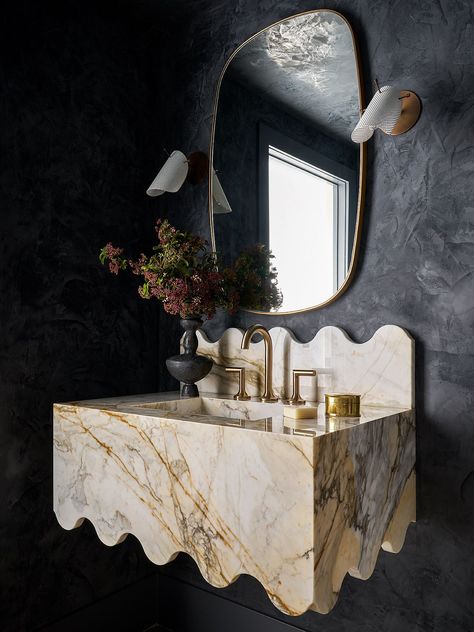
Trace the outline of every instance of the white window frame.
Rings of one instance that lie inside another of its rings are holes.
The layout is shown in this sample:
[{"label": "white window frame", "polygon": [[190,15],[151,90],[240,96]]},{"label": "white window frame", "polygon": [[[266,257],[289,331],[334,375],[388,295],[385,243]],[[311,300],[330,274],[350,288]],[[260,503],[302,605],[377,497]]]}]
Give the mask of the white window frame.
[{"label": "white window frame", "polygon": [[[333,237],[333,268],[334,272],[333,285],[333,291],[336,292],[343,282],[346,276],[349,262],[348,259],[349,254],[348,249],[349,217],[349,182],[346,180],[292,155],[270,144],[268,146],[268,158],[272,157],[316,176],[332,184],[334,193],[333,206],[333,224],[334,228]],[[270,217],[271,210],[269,206],[268,211]]]}]

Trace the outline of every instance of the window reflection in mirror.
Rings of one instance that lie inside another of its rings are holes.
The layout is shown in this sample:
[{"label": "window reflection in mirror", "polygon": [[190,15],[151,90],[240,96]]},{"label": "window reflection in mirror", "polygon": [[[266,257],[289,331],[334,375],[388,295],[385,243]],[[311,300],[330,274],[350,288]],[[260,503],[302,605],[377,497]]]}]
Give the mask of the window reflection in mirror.
[{"label": "window reflection in mirror", "polygon": [[[347,221],[346,190],[348,183],[290,155],[270,147],[268,161],[269,202],[268,207],[269,229],[269,247],[275,257],[274,264],[279,273],[278,282],[285,290],[281,307],[282,311],[292,311],[305,305],[307,290],[302,280],[309,269],[317,291],[312,294],[317,304],[337,290],[339,261],[341,257],[342,277],[346,274],[347,259],[346,225]],[[298,245],[298,257],[294,256],[289,244]]]},{"label": "window reflection in mirror", "polygon": [[349,275],[356,234],[362,154],[366,149],[351,142],[350,134],[358,119],[361,102],[357,61],[352,32],[340,14],[321,10],[295,16],[270,27],[249,40],[233,57],[225,70],[220,87],[214,124],[213,165],[232,209],[231,213],[212,216],[216,249],[223,261],[233,261],[242,251],[259,242],[271,249],[278,274],[278,287],[284,299],[277,311],[289,312],[312,308],[331,299],[344,284]]}]

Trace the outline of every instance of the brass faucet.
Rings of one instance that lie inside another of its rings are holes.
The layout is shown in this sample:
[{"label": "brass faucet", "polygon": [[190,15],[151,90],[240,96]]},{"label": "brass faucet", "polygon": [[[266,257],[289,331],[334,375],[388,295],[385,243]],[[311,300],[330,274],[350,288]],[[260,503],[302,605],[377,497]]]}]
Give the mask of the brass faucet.
[{"label": "brass faucet", "polygon": [[278,398],[273,391],[272,380],[273,358],[273,348],[271,336],[266,328],[261,325],[256,324],[247,329],[243,336],[241,346],[242,349],[249,349],[250,342],[254,335],[258,333],[262,335],[265,346],[265,389],[263,394],[260,399],[264,402],[277,402]]}]

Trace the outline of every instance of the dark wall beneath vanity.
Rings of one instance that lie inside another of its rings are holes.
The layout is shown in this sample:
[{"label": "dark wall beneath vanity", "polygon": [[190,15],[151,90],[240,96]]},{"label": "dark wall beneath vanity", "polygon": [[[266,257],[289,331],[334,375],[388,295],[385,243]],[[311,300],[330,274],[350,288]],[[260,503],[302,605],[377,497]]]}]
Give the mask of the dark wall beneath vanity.
[{"label": "dark wall beneath vanity", "polygon": [[[434,2],[430,0],[385,2],[367,0],[330,2],[251,0],[217,0],[200,4],[200,12],[190,8],[189,24],[182,25],[179,82],[175,88],[182,102],[180,136],[192,138],[200,149],[208,144],[215,85],[227,56],[247,37],[277,19],[318,6],[339,10],[351,20],[360,41],[367,92],[371,94],[371,77],[418,91],[423,101],[423,115],[415,129],[396,139],[378,133],[370,142],[367,198],[360,260],[353,285],[336,303],[320,311],[289,317],[258,317],[242,314],[232,321],[224,317],[207,324],[208,335],[216,339],[230,323],[243,327],[260,319],[266,326],[283,325],[292,329],[301,340],[310,340],[323,325],[342,326],[357,342],[368,340],[379,327],[390,322],[406,328],[416,339],[416,371],[418,423],[418,523],[409,529],[405,546],[397,556],[381,552],[374,575],[366,582],[346,577],[337,607],[327,616],[310,613],[296,619],[285,617],[272,607],[258,583],[244,576],[222,592],[205,586],[192,562],[183,558],[164,568],[160,578],[164,600],[181,606],[179,618],[171,604],[165,621],[181,625],[181,630],[234,630],[236,604],[246,609],[245,630],[305,630],[331,632],[471,632],[474,628],[474,388],[474,184],[473,169],[474,89],[473,4],[469,1]],[[193,206],[188,218],[205,232],[206,220],[203,206]],[[203,590],[216,595],[214,601],[195,598]],[[207,619],[199,613],[199,603],[212,610]],[[274,627],[268,626],[267,617],[274,617]],[[276,619],[295,627],[283,627]]]},{"label": "dark wall beneath vanity", "polygon": [[[162,50],[168,47],[163,21],[142,3],[130,1],[18,0],[2,4],[0,88],[0,190],[0,629],[4,632],[29,632],[134,584],[109,607],[108,615],[101,619],[107,608],[95,607],[92,620],[82,615],[80,629],[126,630],[142,629],[154,620],[154,599],[144,598],[155,569],[133,537],[113,549],[101,544],[89,522],[68,533],[59,527],[52,510],[52,429],[51,410],[52,402],[157,390],[160,337],[158,306],[138,300],[133,281],[110,276],[98,263],[98,248],[110,240],[138,250],[151,239],[158,203],[147,199],[143,191],[153,178],[163,154],[157,139],[167,145],[165,129],[172,126],[172,113],[164,114],[164,95],[150,88],[166,81],[168,69]],[[69,619],[53,629],[75,631]],[[129,599],[125,613],[118,607]]]}]

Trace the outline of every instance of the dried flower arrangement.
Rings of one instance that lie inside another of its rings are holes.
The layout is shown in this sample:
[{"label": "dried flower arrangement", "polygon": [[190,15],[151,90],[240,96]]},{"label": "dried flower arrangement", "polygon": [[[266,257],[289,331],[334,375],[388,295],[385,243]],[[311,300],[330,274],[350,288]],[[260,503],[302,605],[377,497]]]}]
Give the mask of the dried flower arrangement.
[{"label": "dried flower arrangement", "polygon": [[206,241],[193,233],[178,230],[166,220],[157,220],[156,227],[158,241],[151,256],[141,255],[136,261],[123,256],[124,250],[109,243],[101,249],[99,258],[102,264],[108,263],[110,272],[116,274],[128,268],[136,275],[142,277],[143,282],[137,290],[143,299],[155,298],[161,301],[166,312],[185,318],[200,316],[212,318],[219,307],[226,309],[233,313],[240,307],[265,311],[278,308],[282,302],[282,295],[277,284],[277,272],[272,263],[273,256],[266,246],[258,244],[243,252],[231,266],[219,270],[215,254],[208,250]]}]

